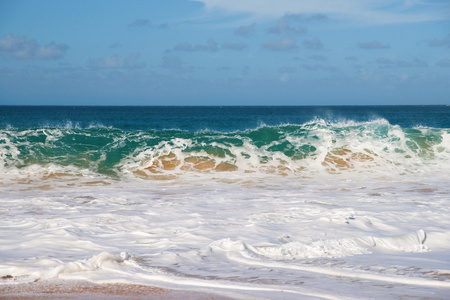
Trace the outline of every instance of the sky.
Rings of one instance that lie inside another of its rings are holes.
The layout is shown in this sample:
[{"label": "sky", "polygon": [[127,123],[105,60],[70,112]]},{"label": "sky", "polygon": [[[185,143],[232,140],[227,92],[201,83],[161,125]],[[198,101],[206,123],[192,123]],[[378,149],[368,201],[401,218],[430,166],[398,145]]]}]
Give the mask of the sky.
[{"label": "sky", "polygon": [[203,0],[94,0],[90,1],[70,0],[0,0],[0,105],[399,105],[450,104],[450,0]]}]

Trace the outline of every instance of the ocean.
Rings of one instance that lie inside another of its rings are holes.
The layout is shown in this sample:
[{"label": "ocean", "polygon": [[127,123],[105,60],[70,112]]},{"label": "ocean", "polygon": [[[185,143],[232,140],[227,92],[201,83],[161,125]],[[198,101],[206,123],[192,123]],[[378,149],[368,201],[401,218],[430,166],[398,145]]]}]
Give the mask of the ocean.
[{"label": "ocean", "polygon": [[176,289],[202,291],[238,299],[361,299],[448,298],[450,289],[450,106],[346,106],[190,107],[0,106],[0,278],[0,286],[42,280],[85,280],[97,283],[130,283]]}]

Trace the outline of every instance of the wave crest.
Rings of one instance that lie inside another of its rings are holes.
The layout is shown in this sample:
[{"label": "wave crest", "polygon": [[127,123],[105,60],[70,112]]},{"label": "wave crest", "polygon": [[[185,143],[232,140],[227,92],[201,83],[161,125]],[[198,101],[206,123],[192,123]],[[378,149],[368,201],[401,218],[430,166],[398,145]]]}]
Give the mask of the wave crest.
[{"label": "wave crest", "polygon": [[207,131],[193,132],[177,130],[126,131],[98,126],[86,129],[71,128],[67,129],[5,130],[0,131],[0,168],[10,171],[14,169],[24,169],[34,166],[57,168],[59,173],[61,168],[87,170],[91,173],[120,177],[124,174],[133,174],[140,177],[146,177],[163,174],[173,176],[194,172],[231,172],[277,174],[285,176],[295,174],[303,175],[356,173],[389,175],[446,172],[450,169],[450,130],[431,128],[402,128],[383,119],[364,122],[345,121],[333,122],[318,119],[300,125],[292,124],[277,126],[262,126],[255,129],[228,133]]},{"label": "wave crest", "polygon": [[280,244],[254,245],[241,241],[233,241],[229,239],[223,239],[210,244],[208,250],[212,252],[222,252],[242,255],[243,257],[260,259],[279,260],[297,260],[315,258],[338,258],[371,253],[375,251],[404,252],[424,252],[429,251],[428,247],[424,245],[426,238],[426,234],[424,230],[419,230],[402,236],[382,237],[375,237],[369,236],[357,238],[353,237],[337,239],[323,239],[305,243],[297,241],[292,241]]}]

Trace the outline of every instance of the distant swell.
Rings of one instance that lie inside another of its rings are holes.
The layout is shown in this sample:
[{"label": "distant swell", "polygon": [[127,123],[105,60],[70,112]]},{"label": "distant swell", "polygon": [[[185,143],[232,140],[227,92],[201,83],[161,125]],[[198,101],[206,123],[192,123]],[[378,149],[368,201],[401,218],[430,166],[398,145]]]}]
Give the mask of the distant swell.
[{"label": "distant swell", "polygon": [[231,132],[218,132],[208,131],[194,132],[175,130],[124,131],[117,129],[98,126],[83,129],[77,128],[48,128],[24,130],[10,129],[0,130],[0,168],[4,171],[2,176],[49,176],[56,173],[61,174],[79,175],[94,174],[119,178],[125,174],[144,178],[159,175],[179,176],[187,173],[196,172],[208,173],[221,172],[263,173],[285,175],[326,173],[331,174],[359,173],[386,174],[394,175],[443,172],[450,169],[450,130],[431,128],[402,128],[383,119],[379,119],[368,122],[350,122],[335,123],[318,120],[298,125],[290,124],[279,126],[263,126],[251,130]]}]

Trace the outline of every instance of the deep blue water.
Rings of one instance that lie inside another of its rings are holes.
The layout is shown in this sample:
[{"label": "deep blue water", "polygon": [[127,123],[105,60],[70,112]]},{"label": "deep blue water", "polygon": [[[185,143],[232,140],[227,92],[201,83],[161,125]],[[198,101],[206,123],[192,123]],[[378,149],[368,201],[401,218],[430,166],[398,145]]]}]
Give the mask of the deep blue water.
[{"label": "deep blue water", "polygon": [[117,106],[113,107],[101,106],[0,106],[0,128],[32,129],[43,128],[58,128],[71,127],[86,128],[94,126],[100,126],[111,127],[123,130],[150,130],[177,129],[191,131],[208,130],[227,132],[239,130],[253,129],[263,125],[276,126],[286,124],[301,124],[317,119],[335,122],[352,120],[358,122],[368,121],[383,118],[393,125],[399,125],[404,128],[411,128],[417,126],[440,128],[450,128],[450,106],[273,106],[253,107],[249,106],[235,107],[150,107],[129,107]]}]

